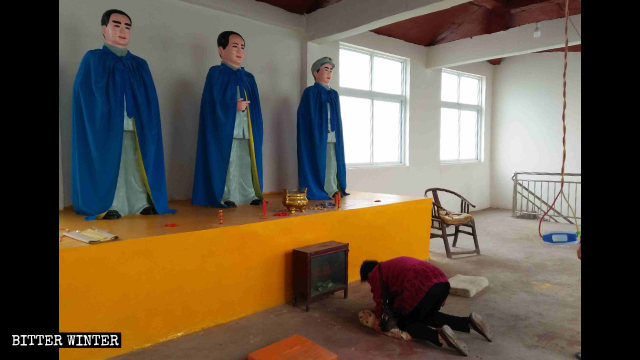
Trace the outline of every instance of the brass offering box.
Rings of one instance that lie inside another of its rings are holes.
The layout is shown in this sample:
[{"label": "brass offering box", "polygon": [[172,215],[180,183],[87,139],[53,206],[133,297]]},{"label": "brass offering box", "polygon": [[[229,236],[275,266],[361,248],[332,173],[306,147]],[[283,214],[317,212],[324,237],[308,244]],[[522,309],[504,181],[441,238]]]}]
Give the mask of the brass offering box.
[{"label": "brass offering box", "polygon": [[307,188],[303,188],[303,192],[290,192],[286,189],[284,189],[284,195],[282,203],[288,210],[291,214],[295,214],[295,210],[301,210],[299,211],[304,212],[308,203],[308,200],[306,196]]}]

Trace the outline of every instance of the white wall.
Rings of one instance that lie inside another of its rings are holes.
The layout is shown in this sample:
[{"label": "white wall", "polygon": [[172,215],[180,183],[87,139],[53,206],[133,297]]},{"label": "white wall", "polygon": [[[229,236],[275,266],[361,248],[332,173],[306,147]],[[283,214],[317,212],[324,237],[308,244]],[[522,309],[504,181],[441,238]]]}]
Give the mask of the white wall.
[{"label": "white wall", "polygon": [[[343,42],[408,58],[410,66],[409,83],[410,98],[408,120],[409,166],[378,167],[372,168],[347,168],[348,189],[416,196],[423,196],[424,190],[430,187],[444,187],[460,193],[475,205],[477,210],[490,207],[490,141],[493,71],[493,66],[486,61],[457,67],[453,69],[485,76],[486,83],[485,100],[486,109],[484,118],[485,126],[484,134],[485,138],[484,161],[475,163],[465,164],[441,165],[439,158],[440,120],[440,69],[431,70],[425,69],[425,47],[368,32],[356,36],[344,39]],[[452,204],[443,199],[445,205],[454,210],[460,206],[458,202]],[[332,80],[332,86],[339,88],[337,83]]]},{"label": "white wall", "polygon": [[[510,209],[512,205],[512,184],[511,177],[515,171],[545,172],[560,173],[562,164],[562,152],[563,60],[564,54],[559,52],[524,55],[506,58],[494,71],[493,142],[491,196],[491,207]],[[570,53],[568,58],[566,91],[567,97],[566,120],[566,156],[565,173],[581,173],[581,53]]]},{"label": "white wall", "polygon": [[103,47],[100,19],[103,12],[112,8],[123,10],[131,16],[133,23],[129,51],[145,59],[149,64],[159,99],[169,200],[191,198],[196,151],[199,110],[202,90],[209,67],[220,63],[216,42],[218,34],[225,30],[233,30],[242,34],[246,41],[245,69],[255,75],[260,93],[264,124],[263,164],[264,168],[264,191],[268,192],[297,187],[296,132],[296,112],[301,90],[302,60],[306,51],[303,34],[299,31],[262,23],[242,17],[176,0],[116,0],[107,2],[96,0],[60,0],[59,5],[59,57],[60,152],[63,187],[61,191],[65,206],[71,206],[70,185],[71,112],[73,82],[82,57],[88,50]]}]

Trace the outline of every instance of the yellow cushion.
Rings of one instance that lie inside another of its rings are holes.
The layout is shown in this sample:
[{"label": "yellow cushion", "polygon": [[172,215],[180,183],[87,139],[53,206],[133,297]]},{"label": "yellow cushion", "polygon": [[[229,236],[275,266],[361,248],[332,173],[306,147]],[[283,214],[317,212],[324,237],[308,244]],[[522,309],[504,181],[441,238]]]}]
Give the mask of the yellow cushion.
[{"label": "yellow cushion", "polygon": [[452,212],[445,209],[438,209],[438,214],[440,219],[445,223],[451,225],[462,224],[474,219],[470,214],[462,213]]}]

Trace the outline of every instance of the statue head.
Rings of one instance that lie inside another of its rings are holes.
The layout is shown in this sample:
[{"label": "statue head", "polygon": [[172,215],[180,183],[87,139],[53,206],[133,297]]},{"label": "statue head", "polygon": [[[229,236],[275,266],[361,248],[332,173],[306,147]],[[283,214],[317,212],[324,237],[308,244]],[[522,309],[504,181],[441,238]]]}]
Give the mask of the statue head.
[{"label": "statue head", "polygon": [[102,16],[101,21],[101,26],[104,39],[106,44],[107,44],[121,48],[127,48],[130,38],[130,31],[132,24],[131,18],[123,11],[115,9],[111,9],[106,11]]},{"label": "statue head", "polygon": [[315,81],[328,86],[332,76],[332,72],[335,66],[335,65],[330,57],[323,57],[313,62],[311,69],[312,74],[314,77]]},{"label": "statue head", "polygon": [[232,31],[225,31],[220,33],[217,39],[218,51],[221,58],[226,63],[236,67],[241,67],[244,56],[245,41],[241,35]]}]

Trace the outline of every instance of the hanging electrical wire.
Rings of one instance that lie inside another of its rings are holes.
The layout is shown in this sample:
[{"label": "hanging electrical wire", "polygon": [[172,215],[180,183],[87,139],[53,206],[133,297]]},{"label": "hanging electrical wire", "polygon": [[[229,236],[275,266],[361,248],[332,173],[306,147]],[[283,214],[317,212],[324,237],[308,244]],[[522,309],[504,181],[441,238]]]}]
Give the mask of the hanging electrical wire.
[{"label": "hanging electrical wire", "polygon": [[562,114],[563,136],[562,140],[563,148],[563,152],[561,172],[561,180],[560,189],[549,208],[540,219],[539,224],[539,233],[540,237],[543,237],[541,230],[541,225],[544,218],[554,206],[559,196],[562,195],[572,212],[576,228],[576,236],[580,236],[580,231],[575,212],[563,191],[564,181],[564,172],[566,156],[566,125],[565,121],[566,105],[566,74],[568,50],[568,40],[569,4],[569,0],[565,0],[565,35],[564,58],[563,81],[563,109]]}]

